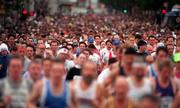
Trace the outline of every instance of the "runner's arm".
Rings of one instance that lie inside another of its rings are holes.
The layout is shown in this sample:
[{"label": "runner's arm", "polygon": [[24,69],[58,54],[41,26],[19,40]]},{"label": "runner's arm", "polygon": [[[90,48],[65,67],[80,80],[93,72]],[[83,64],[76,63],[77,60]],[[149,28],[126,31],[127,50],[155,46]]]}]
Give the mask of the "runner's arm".
[{"label": "runner's arm", "polygon": [[36,104],[37,104],[41,96],[42,88],[43,84],[41,80],[40,82],[37,82],[34,87],[31,94],[30,95],[27,102],[27,108],[37,108]]},{"label": "runner's arm", "polygon": [[70,95],[71,94],[70,100],[70,104],[69,107],[72,108],[78,108],[77,105],[77,100],[75,96],[74,83],[72,80],[69,84],[70,88],[70,93],[71,91]]}]

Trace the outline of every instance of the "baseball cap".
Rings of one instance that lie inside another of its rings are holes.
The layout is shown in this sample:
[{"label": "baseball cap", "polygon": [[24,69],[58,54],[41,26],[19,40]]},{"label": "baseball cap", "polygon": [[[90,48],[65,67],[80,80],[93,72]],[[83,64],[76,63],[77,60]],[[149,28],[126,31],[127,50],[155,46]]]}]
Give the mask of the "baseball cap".
[{"label": "baseball cap", "polygon": [[57,55],[62,54],[68,54],[68,49],[63,47],[64,48],[61,48],[57,51]]}]

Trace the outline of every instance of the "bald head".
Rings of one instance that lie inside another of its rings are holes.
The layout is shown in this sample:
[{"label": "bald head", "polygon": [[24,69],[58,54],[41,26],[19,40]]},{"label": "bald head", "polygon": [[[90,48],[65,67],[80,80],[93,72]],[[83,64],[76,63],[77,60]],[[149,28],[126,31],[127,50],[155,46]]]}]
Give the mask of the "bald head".
[{"label": "bald head", "polygon": [[95,63],[91,61],[86,61],[82,67],[82,74],[89,74],[93,75],[97,73],[97,68],[96,63]]},{"label": "bald head", "polygon": [[128,93],[128,89],[129,89],[128,83],[126,79],[127,78],[121,77],[117,77],[116,81],[115,82],[115,87],[116,99],[121,100],[126,99]]},{"label": "bald head", "polygon": [[117,76],[115,83],[115,87],[122,86],[126,88],[128,88],[128,83],[125,77],[119,76],[118,78]]}]

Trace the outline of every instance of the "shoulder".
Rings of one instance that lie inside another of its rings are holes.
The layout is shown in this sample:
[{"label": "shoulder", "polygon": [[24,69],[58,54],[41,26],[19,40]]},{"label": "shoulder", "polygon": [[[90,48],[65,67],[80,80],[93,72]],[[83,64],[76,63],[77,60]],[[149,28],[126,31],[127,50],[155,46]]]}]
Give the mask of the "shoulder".
[{"label": "shoulder", "polygon": [[43,87],[46,80],[41,80],[37,81],[34,85],[34,89],[39,90],[41,91]]},{"label": "shoulder", "polygon": [[4,83],[6,79],[0,79],[0,88],[3,88],[4,87]]},{"label": "shoulder", "polygon": [[177,80],[174,78],[171,80],[173,88],[175,93],[179,91],[178,84]]}]

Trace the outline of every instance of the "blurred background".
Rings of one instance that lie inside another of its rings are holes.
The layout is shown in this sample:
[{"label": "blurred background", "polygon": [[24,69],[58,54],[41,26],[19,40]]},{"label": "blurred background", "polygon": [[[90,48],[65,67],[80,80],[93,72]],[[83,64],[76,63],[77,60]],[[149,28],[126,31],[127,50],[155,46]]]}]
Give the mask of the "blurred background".
[{"label": "blurred background", "polygon": [[[179,5],[180,1],[178,0],[0,0],[0,26],[6,25],[7,22],[16,23],[20,20],[20,21],[24,21],[28,18],[32,19],[38,17],[43,16],[43,17],[47,16],[62,15],[72,15],[92,13],[101,14],[115,13],[115,12],[119,11],[125,14],[127,14],[133,16],[140,16],[142,15],[148,19],[150,19],[163,26],[166,26],[168,22],[170,22],[169,26],[173,24],[171,23],[179,23],[180,18]],[[172,9],[174,5],[176,10],[176,12],[171,13],[167,14],[168,12],[172,12]],[[173,17],[174,18],[169,18],[169,17]],[[168,21],[168,20],[172,20],[172,21]]]}]

